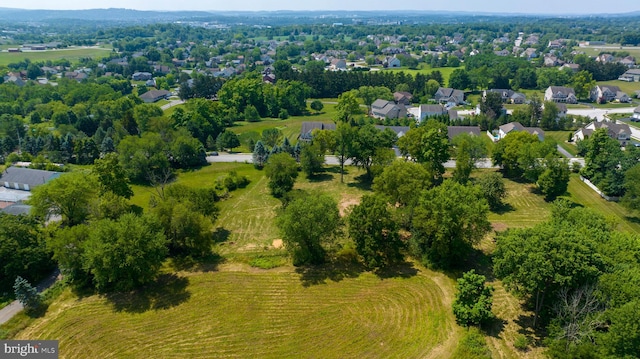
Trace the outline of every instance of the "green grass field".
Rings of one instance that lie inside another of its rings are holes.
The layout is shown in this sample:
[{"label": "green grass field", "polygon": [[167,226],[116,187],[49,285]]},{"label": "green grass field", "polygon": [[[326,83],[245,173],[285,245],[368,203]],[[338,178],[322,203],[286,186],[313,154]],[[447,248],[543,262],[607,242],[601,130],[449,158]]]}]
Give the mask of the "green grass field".
[{"label": "green grass field", "polygon": [[464,69],[464,66],[458,67],[448,67],[432,68],[428,65],[421,63],[418,69],[398,68],[388,69],[384,69],[384,71],[403,72],[410,74],[414,76],[419,73],[426,75],[434,71],[441,71],[444,83],[440,85],[444,87],[448,86],[448,80],[452,72],[457,69]]},{"label": "green grass field", "polygon": [[636,58],[640,58],[640,47],[626,46],[622,46],[619,44],[605,44],[607,45],[591,46],[579,47],[575,47],[574,50],[579,51],[585,52],[586,55],[593,57],[595,57],[604,52],[610,53],[615,52],[620,52],[624,51],[629,53],[632,56]]},{"label": "green grass field", "polygon": [[555,139],[558,144],[565,150],[574,156],[577,156],[577,149],[575,144],[567,142],[569,134],[575,131],[545,131],[545,137]]},{"label": "green grass field", "polygon": [[63,59],[69,60],[72,63],[77,61],[82,58],[87,58],[87,57],[96,59],[108,56],[111,50],[110,48],[75,48],[40,51],[12,53],[4,52],[0,52],[0,65],[7,65],[11,63],[16,63],[24,60],[28,58],[32,62],[37,62],[50,60],[53,61]]},{"label": "green grass field", "polygon": [[531,227],[548,219],[550,211],[550,204],[546,202],[540,194],[535,193],[536,189],[535,184],[519,183],[509,179],[505,178],[505,184],[507,189],[508,195],[505,201],[506,206],[500,211],[490,213],[489,220],[493,223],[495,230],[502,230],[508,228],[512,228]]},{"label": "green grass field", "polygon": [[454,346],[462,330],[455,325],[450,305],[453,281],[445,276],[425,269],[414,269],[415,276],[382,279],[372,274],[364,273],[335,280],[327,279],[324,273],[298,274],[291,270],[246,272],[224,267],[219,271],[206,273],[180,273],[171,281],[170,288],[133,295],[129,294],[115,295],[108,298],[97,296],[79,298],[67,291],[49,308],[49,314],[19,334],[17,338],[59,339],[62,358],[240,358],[363,358],[425,358],[441,344]]}]

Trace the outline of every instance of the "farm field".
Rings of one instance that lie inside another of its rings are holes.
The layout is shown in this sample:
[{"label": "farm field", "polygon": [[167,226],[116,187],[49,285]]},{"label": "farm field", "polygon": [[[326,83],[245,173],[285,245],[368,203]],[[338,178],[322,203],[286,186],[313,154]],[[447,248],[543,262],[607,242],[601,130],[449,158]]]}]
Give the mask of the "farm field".
[{"label": "farm field", "polygon": [[82,58],[101,58],[109,55],[111,48],[85,47],[81,48],[72,48],[41,51],[23,52],[14,53],[4,52],[0,52],[0,66],[19,62],[29,58],[31,62],[46,61],[52,61],[64,59],[74,62]]},{"label": "farm field", "polygon": [[630,56],[636,57],[636,58],[640,57],[640,47],[628,46],[622,46],[619,44],[604,44],[606,45],[589,46],[579,47],[575,47],[574,50],[583,52],[587,55],[592,57],[596,57],[601,53],[606,52],[610,53],[615,51],[616,52],[628,52]]},{"label": "farm field", "polygon": [[434,71],[441,71],[444,83],[440,86],[444,87],[448,86],[448,81],[451,74],[454,70],[459,69],[464,69],[464,66],[458,67],[448,67],[432,68],[426,64],[420,63],[418,69],[398,68],[388,69],[384,69],[384,71],[404,72],[410,74],[414,76],[419,73],[425,75],[429,74]]}]

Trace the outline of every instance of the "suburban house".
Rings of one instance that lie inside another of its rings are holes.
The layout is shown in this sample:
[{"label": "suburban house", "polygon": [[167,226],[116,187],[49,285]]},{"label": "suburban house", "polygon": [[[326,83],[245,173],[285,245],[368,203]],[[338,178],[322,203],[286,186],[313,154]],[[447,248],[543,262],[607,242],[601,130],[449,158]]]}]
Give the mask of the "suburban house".
[{"label": "suburban house", "polygon": [[409,108],[408,111],[416,120],[418,122],[422,122],[426,118],[439,115],[444,115],[449,113],[441,104],[433,105],[421,104],[421,105],[414,107]]},{"label": "suburban house", "polygon": [[537,136],[540,141],[544,141],[544,131],[537,127],[525,127],[518,122],[512,122],[498,127],[499,128],[497,140],[502,139],[512,132],[521,131],[525,131]]},{"label": "suburban house", "polygon": [[334,59],[331,61],[330,68],[331,70],[336,71],[343,71],[347,69],[347,65],[346,60],[342,59]]},{"label": "suburban house", "polygon": [[394,101],[399,104],[410,105],[413,98],[412,94],[408,92],[396,92],[392,95],[394,96]]},{"label": "suburban house", "polygon": [[317,129],[318,130],[335,130],[336,128],[335,123],[311,122],[303,122],[302,125],[301,132],[298,139],[302,141],[308,142],[312,140],[312,132]]},{"label": "suburban house", "polygon": [[556,104],[558,111],[557,117],[559,118],[564,117],[566,117],[568,110],[566,104],[562,103],[558,103]]},{"label": "suburban house", "polygon": [[51,180],[60,176],[60,172],[48,171],[17,167],[12,166],[6,169],[0,176],[0,184],[6,188],[28,191]]},{"label": "suburban house", "polygon": [[630,69],[625,72],[625,73],[620,76],[619,76],[618,80],[629,82],[640,82],[640,69]]},{"label": "suburban house", "polygon": [[613,101],[624,102],[630,102],[631,100],[629,96],[626,93],[622,92],[618,86],[604,85],[597,85],[591,90],[590,95],[590,99],[599,103],[609,102]]},{"label": "suburban house", "polygon": [[626,142],[631,139],[631,132],[630,128],[627,124],[621,123],[616,123],[609,121],[595,121],[590,123],[582,128],[576,131],[573,136],[576,141],[585,139],[592,135],[594,131],[603,128],[607,129],[607,132],[610,137],[619,141],[622,146],[626,146]]},{"label": "suburban house", "polygon": [[376,99],[371,106],[371,114],[373,117],[383,119],[388,118],[390,119],[403,118],[407,116],[407,111],[406,107],[402,104],[397,104],[393,101],[388,101],[380,99]]},{"label": "suburban house", "polygon": [[483,98],[487,97],[487,93],[497,93],[501,96],[503,103],[524,104],[526,100],[526,96],[524,94],[516,92],[510,89],[490,89],[483,92]]},{"label": "suburban house", "polygon": [[162,99],[166,99],[170,96],[170,92],[166,90],[150,90],[139,96],[145,103],[153,103],[158,101]]},{"label": "suburban house", "polygon": [[549,86],[545,92],[544,100],[549,101],[574,104],[577,103],[577,98],[575,92],[573,88],[564,87],[560,86]]},{"label": "suburban house", "polygon": [[635,108],[632,116],[632,120],[636,120],[633,122],[637,122],[640,121],[640,106],[639,106]]},{"label": "suburban house", "polygon": [[479,126],[449,126],[447,127],[448,133],[448,137],[450,141],[457,136],[463,133],[466,133],[472,136],[480,136],[482,132]]},{"label": "suburban house", "polygon": [[459,105],[464,103],[464,92],[461,90],[440,87],[437,91],[434,96],[435,100],[439,103],[443,103],[455,105]]},{"label": "suburban house", "polygon": [[384,61],[383,62],[383,66],[387,68],[397,68],[401,67],[401,63],[399,59],[395,57],[386,57]]},{"label": "suburban house", "polygon": [[579,71],[580,67],[580,65],[578,64],[570,63],[566,63],[560,67],[561,70],[568,69],[574,72],[574,73]]},{"label": "suburban house", "polygon": [[137,72],[132,75],[132,80],[137,81],[146,81],[152,79],[152,74],[148,72]]}]

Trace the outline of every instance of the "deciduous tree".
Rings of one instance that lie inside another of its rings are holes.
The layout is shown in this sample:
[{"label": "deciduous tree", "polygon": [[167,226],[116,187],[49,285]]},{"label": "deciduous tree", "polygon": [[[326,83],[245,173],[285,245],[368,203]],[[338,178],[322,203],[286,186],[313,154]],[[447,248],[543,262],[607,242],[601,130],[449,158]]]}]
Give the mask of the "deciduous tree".
[{"label": "deciduous tree", "polygon": [[458,323],[465,326],[472,325],[480,325],[495,316],[492,312],[493,292],[493,287],[485,285],[486,279],[484,275],[477,274],[472,270],[464,273],[462,277],[457,280],[457,290],[456,297],[453,303],[453,312]]}]

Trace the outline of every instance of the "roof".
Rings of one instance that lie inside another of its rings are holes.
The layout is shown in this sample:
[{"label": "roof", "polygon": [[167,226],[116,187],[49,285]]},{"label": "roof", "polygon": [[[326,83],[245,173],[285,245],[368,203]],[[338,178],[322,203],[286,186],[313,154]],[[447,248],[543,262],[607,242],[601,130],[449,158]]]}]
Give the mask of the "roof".
[{"label": "roof", "polygon": [[378,99],[371,104],[372,108],[379,108],[381,109],[385,107],[390,101],[385,100],[381,99]]},{"label": "roof", "polygon": [[303,122],[302,125],[301,132],[299,138],[305,140],[311,140],[312,135],[312,131],[316,129],[321,130],[335,130],[337,126],[333,123],[313,122]]},{"label": "roof", "polygon": [[398,101],[404,97],[405,98],[409,99],[409,100],[413,98],[413,96],[411,93],[407,92],[395,92],[393,95],[395,100]]},{"label": "roof", "polygon": [[549,89],[551,89],[553,94],[560,92],[567,94],[571,94],[575,95],[575,92],[573,88],[566,87],[560,86],[549,86]]},{"label": "roof", "polygon": [[60,176],[60,172],[57,172],[16,167],[13,166],[6,169],[0,176],[0,183],[6,182],[13,183],[26,184],[32,188],[45,183],[52,179],[56,178]]},{"label": "roof", "polygon": [[608,85],[599,85],[602,91],[608,90],[614,94],[620,91],[620,89],[618,86]]},{"label": "roof", "polygon": [[379,130],[384,131],[385,129],[389,129],[393,131],[399,137],[401,137],[405,135],[410,129],[410,127],[406,126],[386,126],[376,125],[375,127]]},{"label": "roof", "polygon": [[14,203],[2,209],[1,212],[13,215],[26,215],[30,214],[31,206],[19,203]]},{"label": "roof", "polygon": [[634,113],[640,113],[640,106],[639,106],[634,109]]},{"label": "roof", "polygon": [[525,129],[523,125],[518,122],[511,122],[504,125],[499,126],[499,129],[506,134],[507,134],[512,131],[522,131]]},{"label": "roof", "polygon": [[139,96],[142,99],[155,99],[166,96],[170,94],[170,92],[166,90],[150,90]]},{"label": "roof", "polygon": [[448,126],[447,128],[448,132],[448,136],[449,140],[451,140],[455,137],[463,133],[468,133],[469,135],[480,136],[481,134],[481,130],[479,126]]}]

